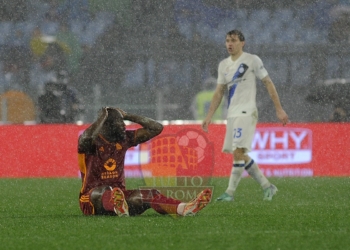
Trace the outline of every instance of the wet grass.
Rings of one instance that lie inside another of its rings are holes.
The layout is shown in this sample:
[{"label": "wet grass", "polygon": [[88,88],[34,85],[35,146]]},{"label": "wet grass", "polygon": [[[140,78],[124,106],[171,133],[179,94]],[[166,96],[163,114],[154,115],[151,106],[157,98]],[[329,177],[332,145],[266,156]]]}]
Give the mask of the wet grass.
[{"label": "wet grass", "polygon": [[[177,219],[157,214],[151,210],[138,217],[123,218],[111,217],[84,217],[79,210],[78,195],[81,180],[76,179],[0,179],[0,249],[350,249],[350,178],[279,178],[270,180],[280,189],[272,202],[262,202],[262,192],[251,178],[242,179],[234,201],[230,203],[212,202],[196,216]],[[214,198],[218,197],[225,189],[228,180],[219,178],[211,181],[215,187]],[[137,186],[136,181],[128,178],[128,184],[131,189]]]}]

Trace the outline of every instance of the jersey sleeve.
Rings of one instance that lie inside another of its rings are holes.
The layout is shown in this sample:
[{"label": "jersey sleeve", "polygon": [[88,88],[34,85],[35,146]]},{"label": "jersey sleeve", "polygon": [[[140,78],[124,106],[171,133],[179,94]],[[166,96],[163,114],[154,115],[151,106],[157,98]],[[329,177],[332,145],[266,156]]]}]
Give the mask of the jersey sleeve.
[{"label": "jersey sleeve", "polygon": [[126,133],[126,135],[128,147],[133,147],[138,145],[138,143],[136,141],[136,130],[127,130]]},{"label": "jersey sleeve", "polygon": [[255,74],[255,76],[261,80],[262,79],[268,75],[268,73],[264,66],[262,61],[258,56],[254,55],[253,63],[253,67]]},{"label": "jersey sleeve", "polygon": [[218,74],[217,83],[220,84],[226,84],[225,80],[224,69],[224,63],[222,60],[219,64],[218,69]]}]

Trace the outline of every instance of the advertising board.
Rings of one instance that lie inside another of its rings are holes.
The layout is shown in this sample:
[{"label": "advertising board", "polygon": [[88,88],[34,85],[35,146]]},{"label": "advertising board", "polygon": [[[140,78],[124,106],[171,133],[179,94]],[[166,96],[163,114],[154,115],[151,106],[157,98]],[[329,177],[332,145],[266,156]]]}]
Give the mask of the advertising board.
[{"label": "advertising board", "polygon": [[[263,172],[268,176],[284,177],[331,176],[350,176],[350,160],[348,131],[350,130],[350,124],[342,123],[295,123],[284,127],[276,123],[258,124],[252,146],[252,150],[249,154],[259,165]],[[148,142],[128,150],[125,160],[126,177],[134,177],[159,175],[172,176],[175,172],[169,168],[158,168],[156,157],[164,157],[157,162],[163,165],[167,161],[183,160],[181,164],[183,171],[192,171],[202,176],[225,177],[229,176],[233,160],[232,155],[221,152],[225,129],[225,124],[212,124],[209,128],[209,133],[204,133],[201,129],[199,124],[188,124],[184,125],[165,125],[161,135]],[[1,142],[0,153],[1,157],[0,166],[0,177],[4,178],[27,177],[79,177],[77,149],[77,142],[78,136],[88,126],[59,124],[55,125],[4,125],[0,127],[0,138]],[[160,143],[161,139],[165,142],[156,148],[156,140]],[[175,145],[175,151],[171,151],[171,145]],[[130,125],[129,130],[137,127]]]}]

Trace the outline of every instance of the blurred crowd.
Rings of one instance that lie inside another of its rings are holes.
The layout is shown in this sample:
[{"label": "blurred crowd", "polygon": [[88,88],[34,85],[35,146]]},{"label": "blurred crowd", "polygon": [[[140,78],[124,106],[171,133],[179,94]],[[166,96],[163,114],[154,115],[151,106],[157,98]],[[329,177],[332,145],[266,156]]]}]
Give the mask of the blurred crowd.
[{"label": "blurred crowd", "polygon": [[[112,104],[128,102],[121,97],[116,101],[114,95],[123,88],[131,88],[136,95],[140,85],[162,90],[166,102],[177,103],[179,108],[186,110],[186,118],[196,118],[192,115],[191,108],[195,94],[201,91],[206,78],[212,77],[210,72],[216,67],[218,58],[201,58],[202,51],[214,51],[223,47],[225,33],[234,28],[241,29],[246,36],[247,44],[345,44],[350,42],[350,2],[345,0],[295,1],[244,1],[174,0],[161,2],[154,0],[145,1],[139,0],[102,1],[94,0],[0,0],[0,93],[2,122],[14,122],[9,119],[11,109],[8,105],[14,105],[7,93],[11,91],[11,98],[21,98],[23,93],[33,102],[33,112],[23,112],[32,116],[23,116],[25,121],[48,123],[75,122],[83,117],[86,110],[86,103],[95,98],[94,86],[101,83],[102,89],[100,104]],[[150,103],[154,98],[157,93],[150,93]],[[177,90],[177,95],[172,95],[174,86]],[[183,96],[187,101],[181,101],[177,96]],[[173,118],[170,110],[167,118]],[[135,101],[134,106],[141,104]],[[16,97],[15,92],[21,93]]]}]

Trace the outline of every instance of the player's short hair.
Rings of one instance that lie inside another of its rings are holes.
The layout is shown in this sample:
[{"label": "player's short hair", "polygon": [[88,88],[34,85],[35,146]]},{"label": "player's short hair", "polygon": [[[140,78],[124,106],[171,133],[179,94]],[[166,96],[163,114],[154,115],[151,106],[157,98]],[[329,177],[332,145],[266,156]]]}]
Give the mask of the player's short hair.
[{"label": "player's short hair", "polygon": [[237,35],[237,37],[238,37],[240,41],[245,41],[245,38],[243,34],[240,30],[232,30],[228,32],[227,33],[226,35],[228,36]]}]

